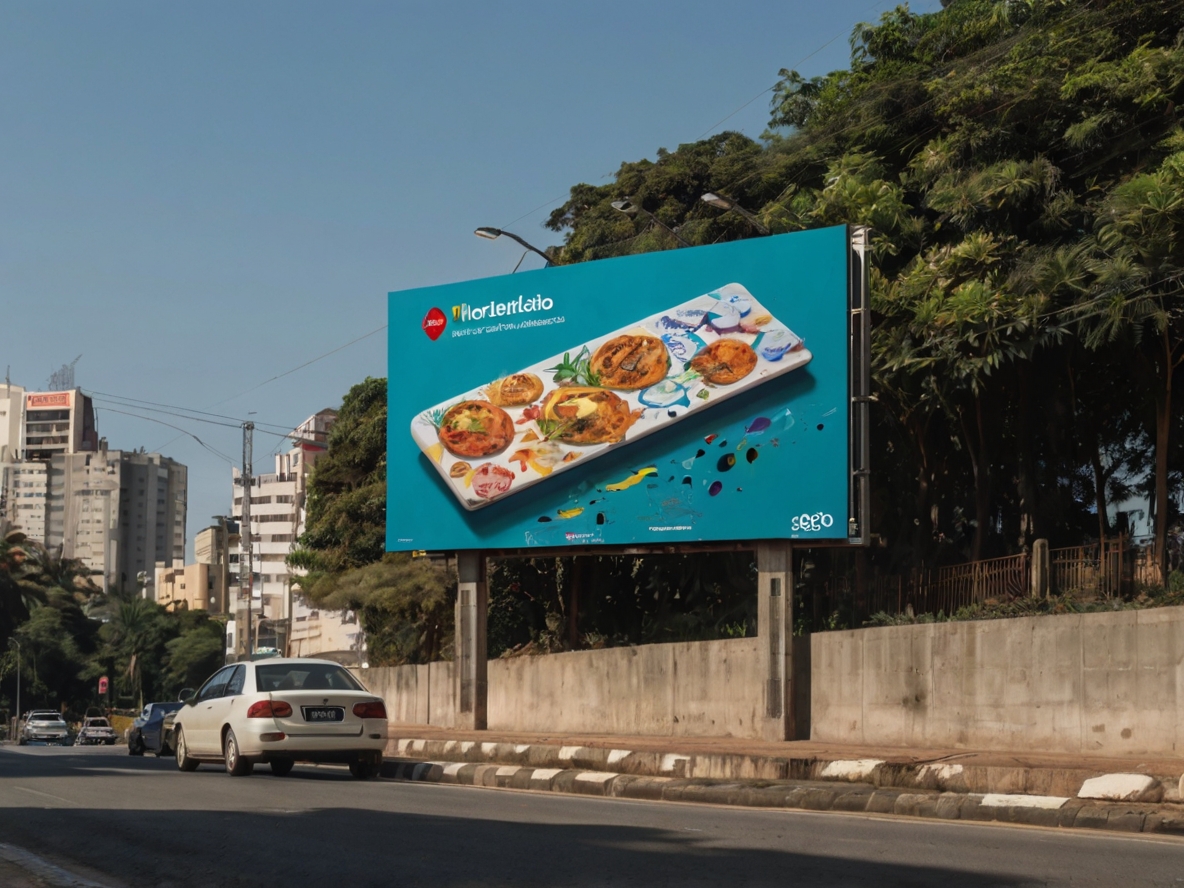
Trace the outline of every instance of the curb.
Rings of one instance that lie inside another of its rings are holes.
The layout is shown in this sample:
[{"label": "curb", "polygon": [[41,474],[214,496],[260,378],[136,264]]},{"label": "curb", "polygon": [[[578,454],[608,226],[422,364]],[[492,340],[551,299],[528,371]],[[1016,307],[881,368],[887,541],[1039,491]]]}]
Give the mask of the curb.
[{"label": "curb", "polygon": [[[1086,788],[1106,773],[1083,768],[1045,768],[1018,766],[965,765],[947,761],[904,763],[875,759],[831,760],[808,757],[782,757],[726,753],[668,753],[599,747],[425,739],[392,737],[385,754],[393,758],[603,772],[640,776],[721,780],[859,783],[883,789],[921,790],[963,794],[1004,794],[1076,798],[1079,794],[1092,795]],[[1122,786],[1124,791],[1104,793],[1104,800],[1152,803],[1181,801],[1180,784],[1184,782],[1177,776],[1123,775],[1141,777],[1136,789],[1125,791],[1130,781],[1112,781],[1105,786]]]},{"label": "curb", "polygon": [[914,817],[1088,829],[1184,836],[1184,807],[1120,803],[1038,795],[995,793],[961,793],[929,789],[913,790],[831,781],[792,782],[653,776],[605,771],[443,761],[386,761],[382,767],[382,776],[401,780],[654,801],[692,802],[743,807],[885,814]]}]

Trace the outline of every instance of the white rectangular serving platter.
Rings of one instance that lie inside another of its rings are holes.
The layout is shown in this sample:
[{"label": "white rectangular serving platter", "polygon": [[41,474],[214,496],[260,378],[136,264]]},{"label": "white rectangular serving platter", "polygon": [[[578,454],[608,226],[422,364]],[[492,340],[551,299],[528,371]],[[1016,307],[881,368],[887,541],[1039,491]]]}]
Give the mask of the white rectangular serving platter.
[{"label": "white rectangular serving platter", "polygon": [[[634,323],[585,342],[566,352],[534,363],[519,372],[536,374],[543,382],[543,394],[531,405],[501,408],[514,420],[515,438],[504,450],[487,457],[465,458],[455,456],[440,444],[437,422],[449,407],[466,400],[489,400],[485,388],[493,380],[416,414],[409,427],[413,438],[466,510],[480,509],[648,435],[670,427],[682,419],[802,367],[813,358],[801,339],[770,313],[741,284],[731,283]],[[667,380],[641,392],[610,389],[633,409],[643,411],[619,442],[596,444],[573,444],[558,440],[547,441],[536,421],[523,414],[541,405],[547,394],[561,385],[554,381],[555,369],[568,355],[574,359],[585,347],[590,356],[606,341],[622,334],[646,334],[662,338],[671,359]],[[688,365],[695,352],[721,338],[737,339],[752,346],[757,356],[756,366],[749,374],[731,385],[708,385]],[[474,474],[488,463],[513,474],[509,489],[488,499],[477,495],[471,482]]]}]

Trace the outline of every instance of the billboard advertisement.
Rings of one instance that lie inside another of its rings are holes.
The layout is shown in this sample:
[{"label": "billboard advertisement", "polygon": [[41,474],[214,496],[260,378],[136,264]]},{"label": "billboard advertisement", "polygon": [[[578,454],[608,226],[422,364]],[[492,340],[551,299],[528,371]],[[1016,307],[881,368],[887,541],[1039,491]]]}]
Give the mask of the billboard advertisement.
[{"label": "billboard advertisement", "polygon": [[851,232],[839,227],[614,259],[389,294],[387,550],[523,549],[597,545],[638,546],[765,539],[846,540],[851,516]]}]

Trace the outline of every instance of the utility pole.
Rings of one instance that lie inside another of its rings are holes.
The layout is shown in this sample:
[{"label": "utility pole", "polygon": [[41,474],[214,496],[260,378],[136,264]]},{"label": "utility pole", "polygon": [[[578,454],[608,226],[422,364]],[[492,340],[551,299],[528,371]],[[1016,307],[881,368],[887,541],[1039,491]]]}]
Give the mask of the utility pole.
[{"label": "utility pole", "polygon": [[240,590],[243,586],[242,579],[245,562],[247,618],[247,657],[250,661],[254,647],[252,622],[253,578],[253,552],[251,526],[251,511],[253,443],[254,422],[248,421],[243,423],[243,450],[241,480],[243,488],[242,509],[240,537]]}]

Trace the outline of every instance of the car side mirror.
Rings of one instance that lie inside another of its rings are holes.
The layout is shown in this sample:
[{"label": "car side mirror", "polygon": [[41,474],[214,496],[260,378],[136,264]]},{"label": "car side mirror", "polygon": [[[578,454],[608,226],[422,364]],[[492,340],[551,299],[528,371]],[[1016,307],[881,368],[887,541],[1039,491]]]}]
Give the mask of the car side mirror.
[{"label": "car side mirror", "polygon": [[178,701],[188,704],[193,704],[196,692],[193,688],[183,688],[178,695]]}]

